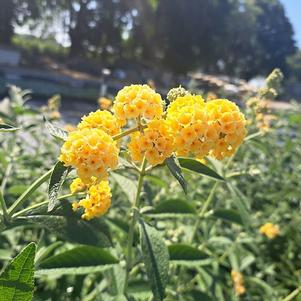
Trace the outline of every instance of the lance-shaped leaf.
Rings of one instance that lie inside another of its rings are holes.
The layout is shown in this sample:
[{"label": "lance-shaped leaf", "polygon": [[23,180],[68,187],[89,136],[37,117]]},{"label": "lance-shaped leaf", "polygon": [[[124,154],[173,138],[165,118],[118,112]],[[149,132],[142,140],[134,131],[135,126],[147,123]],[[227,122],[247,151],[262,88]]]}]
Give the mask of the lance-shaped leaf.
[{"label": "lance-shaped leaf", "polygon": [[59,192],[64,181],[70,169],[70,168],[64,166],[63,162],[58,161],[55,165],[51,175],[50,180],[48,191],[49,198],[48,209],[49,212],[53,210],[56,204]]},{"label": "lance-shaped leaf", "polygon": [[31,224],[30,225],[44,228],[61,238],[65,239],[72,242],[76,242],[82,244],[94,245],[103,247],[107,247],[111,246],[111,242],[109,228],[102,218],[95,219],[90,221],[83,220],[80,216],[73,211],[70,204],[65,202],[62,202],[59,207],[54,209],[51,213],[46,213],[46,208],[42,208],[34,214],[16,218],[15,224],[25,225]]},{"label": "lance-shaped leaf", "polygon": [[200,174],[203,175],[207,176],[216,180],[223,181],[225,181],[226,180],[215,171],[206,165],[196,160],[188,158],[180,158],[178,159],[181,166],[181,167]]},{"label": "lance-shaped leaf", "polygon": [[194,215],[198,214],[194,206],[190,203],[184,200],[180,199],[170,199],[160,202],[153,210],[146,212],[147,215],[152,217],[163,218],[184,217],[188,215]]},{"label": "lance-shaped leaf", "polygon": [[0,132],[13,132],[19,130],[20,128],[12,126],[13,125],[5,124],[0,124]]},{"label": "lance-shaped leaf", "polygon": [[34,243],[31,243],[23,249],[19,255],[16,256],[6,268],[2,275],[0,277],[0,300],[11,301],[31,301],[33,296],[34,284],[33,280],[34,270],[34,262],[36,247]]},{"label": "lance-shaped leaf", "polygon": [[180,184],[184,191],[186,195],[187,193],[187,184],[185,179],[182,173],[182,171],[180,167],[176,161],[175,157],[171,157],[167,159],[166,158],[165,162],[168,168],[172,174],[177,180]]},{"label": "lance-shaped leaf", "polygon": [[210,259],[208,255],[200,250],[196,248],[186,244],[174,244],[169,246],[168,245],[168,249],[170,258],[170,262],[183,265],[192,266],[198,264],[205,263],[209,264],[207,259]]},{"label": "lance-shaped leaf", "polygon": [[165,291],[165,287],[167,283],[168,277],[169,261],[169,257],[168,250],[161,236],[158,231],[154,228],[145,223],[141,218],[140,221],[140,241],[143,257],[144,262],[149,280],[150,280],[152,292],[154,297],[154,301],[160,301],[164,299]]},{"label": "lance-shaped leaf", "polygon": [[43,118],[45,123],[45,125],[50,134],[54,137],[60,140],[64,141],[66,140],[68,136],[68,132],[54,125],[46,119],[45,115]]},{"label": "lance-shaped leaf", "polygon": [[111,174],[113,178],[117,183],[128,198],[131,203],[134,199],[137,191],[137,187],[136,182],[131,179],[124,176],[120,174],[114,173]]},{"label": "lance-shaped leaf", "polygon": [[88,274],[105,270],[106,269],[112,267],[113,264],[117,264],[118,260],[106,250],[99,248],[91,246],[80,246],[70,250],[54,255],[44,260],[39,264],[39,268],[36,272],[36,276],[47,275],[59,276],[64,275],[75,275]]},{"label": "lance-shaped leaf", "polygon": [[215,209],[212,215],[217,218],[233,223],[240,224],[238,225],[243,225],[243,221],[240,215],[237,211],[229,209],[217,209],[216,211]]}]

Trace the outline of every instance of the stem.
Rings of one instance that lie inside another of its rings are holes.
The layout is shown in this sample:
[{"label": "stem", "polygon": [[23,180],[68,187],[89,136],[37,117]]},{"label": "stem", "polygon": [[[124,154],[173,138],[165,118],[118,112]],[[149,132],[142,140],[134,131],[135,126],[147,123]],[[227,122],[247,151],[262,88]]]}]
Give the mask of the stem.
[{"label": "stem", "polygon": [[139,130],[139,129],[138,125],[137,127],[135,127],[125,131],[113,136],[113,140],[118,140],[125,136],[129,135],[130,134]]},{"label": "stem", "polygon": [[285,298],[280,300],[281,301],[288,301],[293,300],[294,297],[298,296],[301,291],[301,286],[300,286],[297,288],[286,297]]},{"label": "stem", "polygon": [[[48,201],[49,200],[34,204],[33,205],[26,208],[14,214],[12,217],[15,218],[22,215],[27,212],[31,210],[47,204],[50,202]],[[69,194],[63,195],[57,198],[57,200],[61,200],[72,197],[76,196],[85,195],[87,194],[85,192],[81,192],[79,193],[73,194]]]},{"label": "stem", "polygon": [[8,212],[7,211],[7,207],[5,201],[3,197],[2,191],[0,189],[0,204],[2,208],[4,220],[7,221],[9,220]]},{"label": "stem", "polygon": [[189,242],[192,243],[195,236],[200,225],[202,219],[207,211],[207,210],[213,199],[213,197],[217,188],[219,184],[219,182],[216,182],[212,188],[209,194],[207,199],[203,205],[195,223]]},{"label": "stem", "polygon": [[131,221],[129,229],[129,234],[127,248],[126,270],[126,274],[124,288],[124,293],[126,293],[127,287],[128,285],[129,275],[132,265],[132,251],[134,236],[134,231],[137,219],[137,213],[136,211],[140,204],[140,196],[142,188],[143,183],[143,179],[145,175],[146,163],[146,158],[144,157],[139,175],[138,182],[137,191],[134,202],[133,202],[131,210],[132,212]]},{"label": "stem", "polygon": [[39,178],[27,188],[27,190],[23,192],[23,193],[13,204],[8,210],[8,215],[11,216],[12,216],[19,207],[23,205],[23,204],[36,189],[42,184],[50,177],[53,170],[53,168],[51,169]]}]

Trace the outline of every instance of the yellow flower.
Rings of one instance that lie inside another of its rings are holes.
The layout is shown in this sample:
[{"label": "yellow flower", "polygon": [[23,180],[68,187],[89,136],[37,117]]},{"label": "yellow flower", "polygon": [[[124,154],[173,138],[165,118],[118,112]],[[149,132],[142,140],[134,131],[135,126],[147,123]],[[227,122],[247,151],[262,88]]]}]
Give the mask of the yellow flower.
[{"label": "yellow flower", "polygon": [[206,103],[206,110],[208,114],[208,121],[210,125],[214,130],[214,136],[217,132],[218,140],[210,153],[212,155],[217,159],[221,160],[225,157],[233,155],[238,147],[243,141],[246,134],[246,127],[245,129],[246,121],[244,115],[240,111],[236,104],[226,99],[216,99]]},{"label": "yellow flower", "polygon": [[108,134],[112,136],[116,135],[116,134],[120,133],[120,126],[116,118],[111,112],[107,111],[104,111],[98,110],[94,112],[92,112],[86,116],[82,117],[82,121],[76,126],[80,129],[84,129],[87,128],[89,129],[94,128],[98,128],[102,130]]},{"label": "yellow flower", "polygon": [[87,220],[104,215],[109,209],[111,205],[111,194],[109,185],[109,181],[101,181],[100,183],[90,186],[87,197],[86,198],[72,204],[73,210],[77,210],[78,208],[83,207],[84,211],[82,218]]},{"label": "yellow flower", "polygon": [[243,274],[237,271],[233,270],[231,272],[231,277],[234,284],[234,286],[235,292],[237,296],[243,295],[246,291],[244,284],[244,281]]},{"label": "yellow flower", "polygon": [[109,99],[104,97],[100,97],[98,100],[98,103],[101,109],[106,110],[110,109],[110,106],[111,108],[113,102],[111,102],[113,101]]},{"label": "yellow flower", "polygon": [[266,236],[270,239],[274,239],[276,237],[280,234],[280,230],[278,225],[275,225],[271,223],[267,223],[263,225],[262,225],[259,230],[260,233]]},{"label": "yellow flower", "polygon": [[147,128],[142,131],[144,132],[137,132],[131,135],[131,140],[128,146],[133,161],[141,161],[144,155],[149,163],[154,166],[163,163],[166,158],[170,157],[174,149],[174,140],[166,121],[162,119],[158,120],[153,120],[148,123]]},{"label": "yellow flower", "polygon": [[114,103],[113,110],[116,117],[120,124],[125,125],[127,119],[131,119],[143,117],[150,120],[152,119],[161,117],[163,113],[163,103],[160,94],[157,93],[147,85],[132,85],[130,86],[126,86],[118,92]]},{"label": "yellow flower", "polygon": [[206,156],[218,138],[218,134],[214,126],[212,128],[208,122],[208,117],[205,103],[201,96],[188,94],[182,97],[178,97],[174,102],[172,102],[167,111],[167,115],[166,119],[172,131],[175,138],[175,149],[178,155],[185,156],[192,155],[200,159]]},{"label": "yellow flower", "polygon": [[79,192],[85,191],[87,189],[87,185],[85,183],[84,184],[80,178],[77,178],[73,180],[70,186],[70,190],[72,194]]},{"label": "yellow flower", "polygon": [[61,149],[61,153],[59,160],[65,163],[66,166],[71,166],[77,168],[77,173],[84,183],[91,184],[91,178],[95,176],[98,180],[107,179],[107,170],[116,168],[118,163],[118,158],[119,150],[112,138],[102,130],[94,128],[90,129],[84,128],[86,129],[78,130],[69,133],[68,137]]}]

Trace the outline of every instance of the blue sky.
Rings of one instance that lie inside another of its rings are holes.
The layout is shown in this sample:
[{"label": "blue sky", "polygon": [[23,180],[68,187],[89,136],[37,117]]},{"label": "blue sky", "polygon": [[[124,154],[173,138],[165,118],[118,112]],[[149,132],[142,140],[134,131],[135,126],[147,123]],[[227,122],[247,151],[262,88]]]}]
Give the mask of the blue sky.
[{"label": "blue sky", "polygon": [[301,0],[281,0],[285,8],[286,12],[286,13],[292,24],[294,28],[295,34],[295,38],[297,46],[301,49]]}]

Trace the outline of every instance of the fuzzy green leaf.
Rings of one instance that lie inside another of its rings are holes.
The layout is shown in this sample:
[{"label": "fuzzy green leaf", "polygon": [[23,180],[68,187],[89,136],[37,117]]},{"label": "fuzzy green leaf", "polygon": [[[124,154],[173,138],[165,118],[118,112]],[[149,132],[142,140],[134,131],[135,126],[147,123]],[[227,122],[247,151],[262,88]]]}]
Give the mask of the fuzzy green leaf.
[{"label": "fuzzy green leaf", "polygon": [[182,168],[204,175],[219,181],[225,181],[225,179],[217,173],[217,172],[210,168],[206,165],[196,160],[188,158],[178,158],[179,162]]},{"label": "fuzzy green leaf", "polygon": [[196,248],[186,244],[174,244],[169,246],[168,247],[169,254],[170,258],[170,261],[177,264],[186,265],[195,265],[196,263],[200,263],[205,260],[209,259],[209,258],[207,254],[201,251]]},{"label": "fuzzy green leaf", "polygon": [[177,180],[183,189],[184,193],[187,194],[187,184],[185,179],[182,173],[182,171],[175,158],[176,157],[171,157],[167,159],[166,158],[165,162],[168,168],[172,174]]},{"label": "fuzzy green leaf", "polygon": [[114,173],[112,173],[112,176],[114,179],[131,202],[134,200],[137,191],[137,187],[136,182],[120,174]]},{"label": "fuzzy green leaf", "polygon": [[69,241],[84,244],[101,246],[102,247],[107,247],[111,246],[111,244],[107,227],[103,220],[99,219],[90,221],[86,221],[77,216],[68,206],[71,207],[68,203],[67,205],[57,210],[49,215],[32,215],[24,217],[19,217],[16,221],[22,224],[30,224],[38,226],[46,229],[60,237]]},{"label": "fuzzy green leaf", "polygon": [[240,215],[237,211],[229,209],[218,209],[214,211],[212,215],[217,218],[222,219],[229,222],[234,223],[241,225],[243,225],[243,221]]},{"label": "fuzzy green leaf", "polygon": [[69,168],[65,166],[63,162],[58,161],[55,165],[52,172],[50,179],[48,191],[49,199],[48,208],[48,212],[52,211],[54,208],[56,204],[60,189],[69,171]]},{"label": "fuzzy green leaf", "polygon": [[6,268],[2,275],[0,277],[0,301],[31,301],[33,296],[34,284],[33,280],[34,270],[34,262],[36,247],[34,243],[30,243],[16,256]]},{"label": "fuzzy green leaf", "polygon": [[195,215],[197,212],[194,206],[186,201],[181,199],[170,199],[161,202],[151,211],[147,212],[146,214],[153,217],[164,217],[162,218],[171,217],[180,217],[190,215]]},{"label": "fuzzy green leaf", "polygon": [[0,124],[0,132],[13,132],[18,130],[21,128],[16,127],[6,124]]},{"label": "fuzzy green leaf", "polygon": [[60,140],[64,141],[66,140],[68,136],[68,132],[54,125],[45,118],[45,116],[43,117],[45,124],[45,125],[50,134],[54,137]]},{"label": "fuzzy green leaf", "polygon": [[70,250],[54,255],[42,261],[39,265],[39,269],[36,273],[37,276],[50,274],[58,276],[63,275],[73,275],[88,274],[101,271],[110,267],[114,264],[118,263],[118,260],[107,251],[103,249],[91,246],[80,246]]},{"label": "fuzzy green leaf", "polygon": [[152,292],[154,297],[154,301],[160,301],[164,299],[165,291],[165,287],[167,283],[168,276],[169,262],[169,257],[168,250],[161,236],[158,231],[154,228],[145,223],[141,218],[140,221],[140,241],[143,257],[144,262],[149,280],[150,280]]}]

